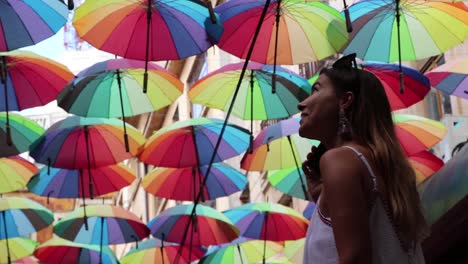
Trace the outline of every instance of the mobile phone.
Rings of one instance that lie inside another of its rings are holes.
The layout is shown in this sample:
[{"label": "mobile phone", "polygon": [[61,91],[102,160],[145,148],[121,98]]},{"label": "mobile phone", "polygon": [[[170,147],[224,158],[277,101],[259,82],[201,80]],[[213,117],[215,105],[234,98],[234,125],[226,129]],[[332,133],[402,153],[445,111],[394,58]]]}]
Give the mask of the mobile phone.
[{"label": "mobile phone", "polygon": [[325,144],[320,143],[317,147],[314,154],[313,154],[312,158],[308,160],[308,164],[310,168],[311,168],[321,176],[319,163],[321,157],[327,150],[324,145]]}]

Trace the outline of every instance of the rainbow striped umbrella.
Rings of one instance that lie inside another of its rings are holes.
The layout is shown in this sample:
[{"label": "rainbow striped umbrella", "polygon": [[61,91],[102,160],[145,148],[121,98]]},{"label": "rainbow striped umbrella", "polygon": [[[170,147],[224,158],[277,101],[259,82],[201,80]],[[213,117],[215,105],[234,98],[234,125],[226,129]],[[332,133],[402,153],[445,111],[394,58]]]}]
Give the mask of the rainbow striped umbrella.
[{"label": "rainbow striped umbrella", "polygon": [[147,86],[148,76],[146,70],[149,61],[173,60],[181,59],[204,52],[218,41],[222,29],[221,25],[216,23],[216,14],[210,12],[204,3],[198,0],[88,0],[77,9],[74,18],[73,24],[80,36],[97,48],[129,59],[144,60],[146,65],[143,82],[143,87]]},{"label": "rainbow striped umbrella", "polygon": [[204,257],[199,262],[200,264],[217,263],[238,263],[242,264],[253,263],[257,263],[262,260],[263,254],[265,250],[265,258],[269,258],[279,253],[284,248],[281,244],[271,241],[263,242],[265,241],[250,239],[241,237],[229,243],[211,247]]},{"label": "rainbow striped umbrella", "polygon": [[176,263],[176,258],[183,263],[190,263],[190,261],[195,261],[199,259],[204,255],[206,250],[202,247],[194,247],[190,248],[186,246],[181,246],[175,243],[165,242],[158,239],[151,238],[138,244],[138,246],[131,249],[125,256],[120,259],[120,264],[147,263],[160,263],[165,264]]},{"label": "rainbow striped umbrella", "polygon": [[393,117],[397,137],[405,153],[410,156],[417,153],[424,151],[438,143],[446,135],[447,131],[446,127],[440,122],[430,119],[414,115],[398,114],[394,114]]},{"label": "rainbow striped umbrella", "polygon": [[[149,193],[159,197],[177,200],[194,201],[198,195],[199,190],[206,175],[208,166],[200,167],[172,168],[158,168],[150,172],[143,178],[142,183],[143,188]],[[248,182],[246,177],[241,173],[227,164],[223,163],[216,163],[211,166],[209,178],[204,186],[203,190],[202,199],[207,200],[213,200],[217,198],[227,196],[231,194],[242,190]]]},{"label": "rainbow striped umbrella", "polygon": [[43,229],[49,226],[54,220],[53,213],[40,204],[29,199],[17,197],[7,197],[5,198],[0,198],[0,239],[5,239],[23,236],[25,236]]},{"label": "rainbow striped umbrella", "polygon": [[13,238],[0,240],[0,263],[9,263],[7,264],[14,263],[18,263],[17,261],[32,254],[39,243],[35,241],[28,238],[17,237]]},{"label": "rainbow striped umbrella", "polygon": [[[149,222],[148,225],[151,230],[151,234],[156,237],[163,240],[190,246],[202,246],[215,245],[229,242],[238,237],[239,231],[226,216],[210,207],[198,204],[195,208],[194,215],[192,212],[194,208],[194,204],[182,204],[165,210]],[[184,242],[184,230],[190,230],[190,234],[186,233],[187,238]]]},{"label": "rainbow striped umbrella", "polygon": [[[306,200],[310,199],[309,198],[309,191],[308,186],[305,182],[305,177],[301,165],[299,168],[294,166],[294,167],[269,172],[267,177],[270,184],[275,188],[288,195]],[[302,185],[301,178],[303,179],[305,185]]]},{"label": "rainbow striped umbrella", "polygon": [[283,249],[284,254],[287,258],[289,260],[293,263],[301,263],[303,262],[304,254],[305,238],[300,239],[291,241],[285,241],[284,250]]},{"label": "rainbow striped umbrella", "polygon": [[425,75],[430,79],[431,85],[445,93],[451,95],[457,96],[463,98],[468,99],[468,59],[464,58],[448,62],[432,70]]},{"label": "rainbow striped umbrella", "polygon": [[409,161],[413,168],[416,174],[416,183],[419,184],[432,175],[444,166],[444,161],[439,158],[430,152],[428,151],[423,151],[412,155],[408,157]]},{"label": "rainbow striped umbrella", "polygon": [[[201,166],[209,164],[223,125],[224,120],[211,118],[195,118],[177,122],[158,131],[146,141],[142,151],[139,155],[139,159],[147,164],[164,167],[178,167],[176,168]],[[247,149],[249,142],[249,133],[242,127],[232,124],[228,124],[225,129],[221,142],[215,157],[214,162],[220,162],[240,154]]]},{"label": "rainbow striped umbrella", "polygon": [[140,150],[140,146],[144,143],[145,139],[139,131],[131,126],[127,126],[129,152],[126,152],[126,142],[122,136],[123,132],[121,127],[122,121],[115,119],[93,118],[83,118],[75,116],[71,116],[54,124],[46,130],[46,132],[30,146],[30,154],[36,161],[53,167],[71,169],[88,169],[115,164],[122,161],[130,158],[138,154]]},{"label": "rainbow striped umbrella", "polygon": [[[344,20],[338,11],[324,3],[299,0],[272,0],[263,23],[252,53],[251,61],[268,64],[297,64],[320,60],[337,53],[346,43],[348,39]],[[216,7],[215,11],[219,13],[224,27],[224,31],[217,45],[222,49],[240,58],[245,58],[266,2],[262,0],[238,0],[236,1],[228,1]],[[279,18],[279,24],[275,23]]]},{"label": "rainbow striped umbrella", "polygon": [[71,170],[65,169],[44,167],[40,172],[31,178],[27,185],[29,191],[40,196],[60,198],[87,198],[104,195],[109,193],[116,192],[132,183],[136,178],[135,174],[124,164],[117,164],[95,168],[88,171],[87,169],[75,170]]},{"label": "rainbow striped umbrella", "polygon": [[16,155],[28,151],[29,146],[43,134],[44,129],[35,122],[34,121],[17,114],[13,114],[6,112],[0,112],[0,157],[6,157]]},{"label": "rainbow striped umbrella", "polygon": [[34,174],[38,172],[38,168],[33,164],[25,159],[19,156],[14,156],[7,158],[0,158],[0,182],[2,183],[0,186],[0,193],[6,193],[16,191],[24,188],[29,180]]},{"label": "rainbow striped umbrella", "polygon": [[0,111],[18,111],[30,108],[44,105],[54,100],[58,94],[63,88],[74,76],[67,67],[62,64],[28,51],[13,51],[11,52],[0,52],[0,78],[2,89],[0,89],[0,97],[5,99],[0,101]]},{"label": "rainbow striped umbrella", "polygon": [[58,96],[57,99],[58,105],[66,111],[80,116],[91,117],[101,117],[108,118],[134,116],[144,113],[156,111],[172,103],[182,94],[183,84],[175,75],[163,68],[151,62],[148,66],[148,87],[150,88],[148,93],[142,93],[143,85],[142,81],[144,69],[144,62],[140,61],[125,59],[114,59],[97,63],[81,72],[71,81],[66,86]]},{"label": "rainbow striped umbrella", "polygon": [[116,256],[110,248],[106,246],[102,247],[102,258],[100,261],[100,247],[95,245],[91,245],[76,243],[57,237],[55,237],[38,246],[34,252],[34,256],[44,264],[54,264],[58,263],[77,264],[81,263],[98,264],[114,264],[118,263]]},{"label": "rainbow striped umbrella", "polygon": [[52,36],[66,23],[68,16],[68,11],[66,6],[58,0],[37,0],[31,1],[9,0],[2,0],[0,3],[0,51],[9,51],[18,49],[24,47],[33,45]]}]

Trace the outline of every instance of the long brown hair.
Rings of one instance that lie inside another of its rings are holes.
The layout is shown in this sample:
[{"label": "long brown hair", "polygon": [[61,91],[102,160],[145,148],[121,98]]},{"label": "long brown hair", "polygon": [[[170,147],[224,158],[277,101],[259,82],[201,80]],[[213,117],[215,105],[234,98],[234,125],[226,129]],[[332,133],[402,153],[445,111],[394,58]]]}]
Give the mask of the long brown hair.
[{"label": "long brown hair", "polygon": [[387,189],[387,203],[390,208],[393,222],[396,226],[398,235],[407,249],[415,242],[420,242],[427,233],[427,225],[423,214],[419,196],[416,187],[416,178],[415,173],[401,147],[396,135],[389,102],[382,85],[375,75],[367,71],[356,69],[345,70],[344,69],[323,69],[321,74],[326,74],[330,79],[339,95],[347,91],[351,91],[355,94],[353,103],[346,111],[347,116],[350,121],[353,132],[353,138],[359,143],[371,150],[372,157]]}]

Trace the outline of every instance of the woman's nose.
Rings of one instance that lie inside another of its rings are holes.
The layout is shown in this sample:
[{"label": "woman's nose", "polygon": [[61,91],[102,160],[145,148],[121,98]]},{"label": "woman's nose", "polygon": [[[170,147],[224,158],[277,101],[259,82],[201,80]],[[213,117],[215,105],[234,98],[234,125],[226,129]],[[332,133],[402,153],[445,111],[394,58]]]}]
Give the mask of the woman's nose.
[{"label": "woman's nose", "polygon": [[303,101],[301,102],[297,105],[297,107],[301,112],[305,107],[304,102]]}]

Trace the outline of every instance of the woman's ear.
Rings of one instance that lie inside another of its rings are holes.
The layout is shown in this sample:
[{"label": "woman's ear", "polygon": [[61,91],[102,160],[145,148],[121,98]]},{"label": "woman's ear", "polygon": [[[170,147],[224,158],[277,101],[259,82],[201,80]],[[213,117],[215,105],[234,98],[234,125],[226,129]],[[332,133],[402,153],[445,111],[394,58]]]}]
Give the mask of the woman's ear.
[{"label": "woman's ear", "polygon": [[340,107],[346,110],[353,102],[354,100],[354,94],[350,91],[348,91],[344,93],[340,100]]}]

